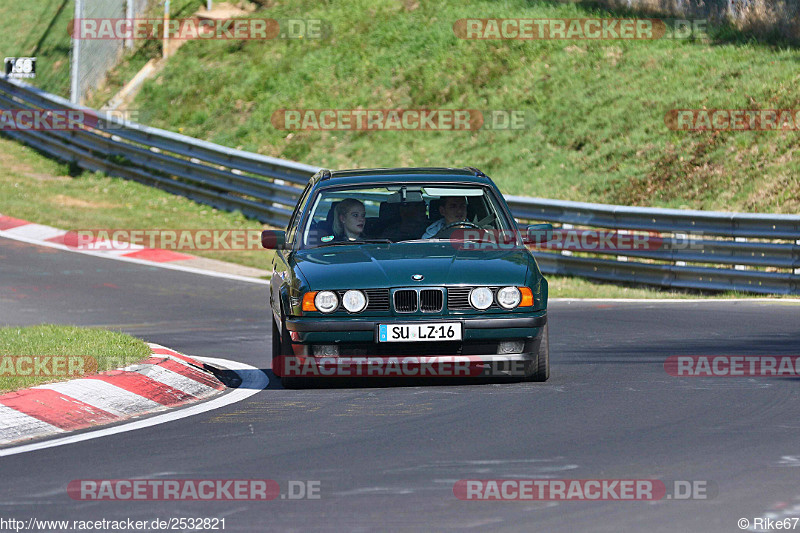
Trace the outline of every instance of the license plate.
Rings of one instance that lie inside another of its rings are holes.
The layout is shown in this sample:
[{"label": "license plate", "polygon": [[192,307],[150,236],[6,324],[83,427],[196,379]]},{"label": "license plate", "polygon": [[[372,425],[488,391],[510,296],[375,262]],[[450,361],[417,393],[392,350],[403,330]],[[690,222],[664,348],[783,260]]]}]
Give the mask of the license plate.
[{"label": "license plate", "polygon": [[461,322],[452,322],[450,323],[435,323],[379,325],[378,338],[379,342],[408,342],[431,341],[459,341],[462,339]]}]

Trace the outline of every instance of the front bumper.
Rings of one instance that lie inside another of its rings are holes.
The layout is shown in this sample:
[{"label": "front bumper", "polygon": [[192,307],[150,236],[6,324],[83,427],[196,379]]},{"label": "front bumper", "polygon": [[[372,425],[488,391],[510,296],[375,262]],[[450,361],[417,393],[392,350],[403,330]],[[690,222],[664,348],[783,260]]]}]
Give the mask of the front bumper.
[{"label": "front bumper", "polygon": [[354,343],[377,343],[378,324],[392,325],[419,322],[433,324],[443,322],[461,322],[464,341],[475,341],[529,339],[537,337],[547,321],[547,311],[540,311],[534,314],[522,316],[485,316],[475,317],[453,316],[420,316],[373,318],[320,318],[300,317],[286,318],[286,328],[289,332],[293,343],[309,344]]},{"label": "front bumper", "polygon": [[[273,362],[275,373],[309,377],[521,377],[529,375],[536,363],[547,317],[546,310],[524,316],[436,317],[336,318],[297,317],[286,319],[286,327],[290,335],[293,354]],[[429,324],[440,322],[461,322],[463,338],[459,341],[400,342],[378,342],[378,325],[406,324],[414,321]],[[314,355],[317,345],[336,345],[338,355],[326,356]],[[516,344],[517,348],[511,354],[503,350],[503,345]]]}]

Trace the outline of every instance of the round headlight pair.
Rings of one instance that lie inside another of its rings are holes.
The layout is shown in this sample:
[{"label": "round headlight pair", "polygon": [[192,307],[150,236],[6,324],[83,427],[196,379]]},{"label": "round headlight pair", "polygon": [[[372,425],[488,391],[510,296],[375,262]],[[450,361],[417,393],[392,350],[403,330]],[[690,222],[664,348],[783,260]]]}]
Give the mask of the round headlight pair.
[{"label": "round headlight pair", "polygon": [[[342,304],[346,310],[352,313],[356,313],[364,310],[366,306],[367,302],[365,294],[357,290],[347,290],[342,298]],[[321,312],[326,313],[330,313],[334,311],[338,308],[339,302],[338,296],[333,291],[321,291],[316,294],[314,301],[315,307]]]},{"label": "round headlight pair", "polygon": [[[517,307],[521,301],[521,293],[517,287],[510,286],[499,289],[496,296],[497,302],[500,306],[506,309],[512,309]],[[474,289],[470,292],[469,299],[471,305],[478,310],[483,310],[487,309],[492,305],[494,298],[491,290],[487,287],[480,287]]]}]

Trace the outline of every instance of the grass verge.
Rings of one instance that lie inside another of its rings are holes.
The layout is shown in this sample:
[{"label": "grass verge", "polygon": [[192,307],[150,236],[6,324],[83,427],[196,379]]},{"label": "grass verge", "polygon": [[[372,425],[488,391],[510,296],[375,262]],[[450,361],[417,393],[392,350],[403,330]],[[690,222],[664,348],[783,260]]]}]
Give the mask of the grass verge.
[{"label": "grass verge", "polygon": [[747,293],[735,291],[715,292],[710,291],[667,289],[661,290],[645,286],[608,283],[581,278],[562,276],[546,275],[550,298],[588,298],[611,299],[721,299],[762,298],[796,300],[800,301],[797,297],[782,295],[770,295]]},{"label": "grass verge", "polygon": [[76,378],[82,375],[108,370],[132,364],[147,358],[151,353],[149,348],[143,341],[122,333],[104,330],[60,325],[39,325],[28,327],[0,327],[0,393],[50,382]]}]

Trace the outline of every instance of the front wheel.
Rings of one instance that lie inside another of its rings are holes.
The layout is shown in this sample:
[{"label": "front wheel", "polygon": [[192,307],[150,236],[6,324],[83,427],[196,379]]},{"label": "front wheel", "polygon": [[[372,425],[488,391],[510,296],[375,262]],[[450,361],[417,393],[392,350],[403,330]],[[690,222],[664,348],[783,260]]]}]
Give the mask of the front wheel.
[{"label": "front wheel", "polygon": [[274,319],[272,321],[272,365],[273,373],[281,378],[281,382],[284,388],[292,388],[296,387],[300,384],[298,376],[285,376],[286,357],[294,354],[287,334],[278,329],[277,325]]},{"label": "front wheel", "polygon": [[524,380],[531,382],[543,382],[548,380],[550,375],[549,356],[549,331],[548,324],[545,324],[543,331],[541,340],[538,347],[536,360],[530,364],[526,372]]}]

